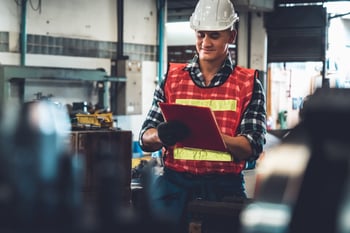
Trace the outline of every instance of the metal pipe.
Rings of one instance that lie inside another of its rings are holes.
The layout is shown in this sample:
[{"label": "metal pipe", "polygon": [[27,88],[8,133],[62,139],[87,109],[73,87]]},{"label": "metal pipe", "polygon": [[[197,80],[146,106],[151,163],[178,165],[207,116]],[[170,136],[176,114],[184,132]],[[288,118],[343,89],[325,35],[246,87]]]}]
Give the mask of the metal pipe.
[{"label": "metal pipe", "polygon": [[158,67],[158,80],[159,82],[162,80],[163,74],[163,67],[164,55],[163,50],[164,52],[164,29],[165,23],[164,14],[166,9],[165,8],[165,0],[159,0],[157,1],[158,9],[158,45],[158,62],[159,60]]},{"label": "metal pipe", "polygon": [[123,20],[124,22],[123,15],[124,1],[122,0],[118,0],[117,3],[117,33],[118,37],[117,46],[117,59],[121,58],[123,55]]},{"label": "metal pipe", "polygon": [[124,0],[118,0],[117,3],[117,28],[118,41],[117,44],[117,60],[124,60],[128,59],[128,56],[124,56],[124,51],[123,47],[124,43],[124,38],[123,34],[124,30]]},{"label": "metal pipe", "polygon": [[324,42],[322,52],[322,88],[329,88],[330,86],[330,82],[328,77],[327,79],[327,67],[326,69],[327,56],[326,54],[328,42],[328,31],[329,21],[330,23],[329,15],[325,13],[325,19],[324,23],[325,27],[324,26],[325,33]]},{"label": "metal pipe", "polygon": [[23,66],[27,65],[26,64],[26,59],[27,41],[26,23],[27,9],[27,0],[22,0],[21,5],[21,17],[20,36],[20,64]]},{"label": "metal pipe", "polygon": [[251,67],[251,47],[252,31],[252,13],[250,12],[248,12],[248,20],[247,37],[247,42],[248,40],[247,49],[247,67]]}]

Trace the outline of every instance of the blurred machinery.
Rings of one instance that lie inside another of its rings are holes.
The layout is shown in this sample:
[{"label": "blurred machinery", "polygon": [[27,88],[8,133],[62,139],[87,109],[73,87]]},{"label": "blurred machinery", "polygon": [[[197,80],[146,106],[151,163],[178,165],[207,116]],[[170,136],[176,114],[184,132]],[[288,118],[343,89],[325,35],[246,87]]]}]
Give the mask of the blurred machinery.
[{"label": "blurred machinery", "polygon": [[[10,111],[5,111],[1,119],[0,142],[0,207],[0,232],[31,232],[35,229],[40,230],[47,229],[52,225],[61,230],[65,230],[72,226],[76,219],[76,214],[81,206],[81,200],[79,196],[81,184],[82,165],[68,154],[67,137],[69,138],[70,122],[66,111],[53,103],[45,101],[35,101],[23,104],[21,107],[13,106]],[[66,226],[61,225],[66,222]]]},{"label": "blurred machinery", "polygon": [[350,116],[350,89],[343,89],[323,88],[317,90],[309,99],[303,110],[303,120],[285,138],[281,144],[267,151],[264,159],[258,167],[257,191],[253,203],[249,204],[241,213],[241,233],[292,233],[315,232],[340,233],[350,232],[350,226],[349,222],[350,210],[349,180],[350,176],[349,138],[350,126],[349,120]]},{"label": "blurred machinery", "polygon": [[47,100],[25,102],[20,106],[15,106],[1,115],[0,140],[0,232],[15,233],[26,233],[30,232],[41,233],[47,232],[56,233],[81,233],[138,232],[142,231],[163,232],[166,227],[168,232],[172,232],[174,225],[170,222],[161,221],[152,216],[146,198],[140,197],[139,201],[143,203],[143,209],[134,209],[131,204],[131,177],[132,135],[131,131],[114,130],[82,130],[70,131],[71,124],[68,113],[65,107]]},{"label": "blurred machinery", "polygon": [[0,232],[17,233],[39,232],[66,233],[79,233],[138,232],[145,230],[155,232],[163,232],[164,228],[169,227],[169,233],[173,227],[172,223],[153,218],[146,200],[138,199],[148,207],[141,210],[133,208],[131,201],[131,178],[132,132],[116,128],[113,124],[113,112],[110,106],[116,108],[117,103],[110,100],[118,89],[110,88],[112,83],[119,83],[115,87],[125,86],[125,79],[107,76],[105,71],[101,70],[74,69],[43,67],[9,66],[0,65],[0,228]]},{"label": "blurred machinery", "polygon": [[74,103],[80,103],[85,102],[91,105],[98,110],[102,109],[111,111],[111,105],[114,105],[117,100],[110,97],[116,94],[110,89],[111,83],[124,83],[127,77],[114,77],[108,76],[106,72],[102,69],[82,69],[64,68],[42,67],[19,66],[7,65],[0,65],[0,109],[4,110],[7,106],[20,105],[25,102],[44,99],[49,99],[54,102],[63,105],[71,105]]},{"label": "blurred machinery", "polygon": [[118,67],[116,67],[118,77],[112,76],[108,76],[105,70],[101,69],[85,69],[46,67],[26,66],[0,65],[0,113],[15,105],[19,106],[26,102],[36,100],[49,100],[68,108],[71,119],[73,130],[92,129],[106,129],[113,128],[115,123],[114,116],[120,114],[141,114],[141,62],[125,60],[118,62]]},{"label": "blurred machinery", "polygon": [[98,111],[91,113],[76,113],[72,118],[72,128],[75,129],[87,129],[85,128],[92,129],[109,129],[113,128],[113,117],[112,112]]}]

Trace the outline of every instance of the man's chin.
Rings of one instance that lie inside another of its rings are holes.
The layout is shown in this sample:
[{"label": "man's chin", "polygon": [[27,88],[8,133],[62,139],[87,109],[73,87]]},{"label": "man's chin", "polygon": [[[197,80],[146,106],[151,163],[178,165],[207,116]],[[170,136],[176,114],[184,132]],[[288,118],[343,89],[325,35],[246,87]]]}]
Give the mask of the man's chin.
[{"label": "man's chin", "polygon": [[212,54],[206,53],[205,54],[201,53],[199,55],[199,59],[202,60],[211,61],[215,59],[215,58]]}]

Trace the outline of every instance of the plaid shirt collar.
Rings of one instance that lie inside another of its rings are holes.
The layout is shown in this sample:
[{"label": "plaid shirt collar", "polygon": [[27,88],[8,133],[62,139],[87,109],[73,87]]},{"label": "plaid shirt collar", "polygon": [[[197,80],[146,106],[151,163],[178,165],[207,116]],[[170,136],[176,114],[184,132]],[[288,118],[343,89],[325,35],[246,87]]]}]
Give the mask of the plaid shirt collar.
[{"label": "plaid shirt collar", "polygon": [[192,60],[193,61],[189,62],[185,68],[185,70],[189,71],[190,74],[194,82],[198,85],[202,87],[214,87],[220,85],[225,82],[228,77],[232,72],[235,66],[230,56],[228,55],[219,71],[214,77],[209,85],[210,86],[205,86],[204,79],[199,67],[199,59],[197,53]]}]

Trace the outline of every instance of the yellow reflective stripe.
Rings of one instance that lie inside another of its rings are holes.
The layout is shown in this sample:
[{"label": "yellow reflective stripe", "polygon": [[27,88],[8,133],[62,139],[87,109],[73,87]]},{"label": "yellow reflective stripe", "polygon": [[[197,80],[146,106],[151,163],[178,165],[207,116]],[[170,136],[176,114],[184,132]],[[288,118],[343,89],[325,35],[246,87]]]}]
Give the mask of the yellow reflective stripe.
[{"label": "yellow reflective stripe", "polygon": [[204,100],[198,99],[176,99],[176,103],[178,104],[191,105],[211,108],[212,111],[236,111],[237,105],[237,100],[212,100],[208,99]]},{"label": "yellow reflective stripe", "polygon": [[191,160],[195,160],[216,161],[223,161],[227,162],[229,161],[233,161],[232,157],[229,153],[225,152],[198,149],[194,148],[175,148],[174,151],[174,158],[176,159]]}]

